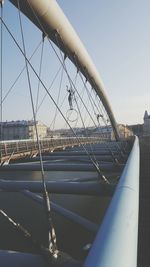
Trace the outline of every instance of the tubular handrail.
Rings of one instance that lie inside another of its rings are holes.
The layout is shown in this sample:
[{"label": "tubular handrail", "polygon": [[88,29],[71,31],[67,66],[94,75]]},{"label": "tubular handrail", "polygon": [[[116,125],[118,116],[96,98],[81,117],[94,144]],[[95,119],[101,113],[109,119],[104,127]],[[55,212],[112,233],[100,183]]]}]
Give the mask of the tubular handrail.
[{"label": "tubular handrail", "polygon": [[107,211],[102,224],[98,232],[95,240],[85,262],[84,267],[137,267],[137,253],[138,231],[138,222],[139,200],[139,142],[136,136],[133,147],[123,172],[109,207]]}]

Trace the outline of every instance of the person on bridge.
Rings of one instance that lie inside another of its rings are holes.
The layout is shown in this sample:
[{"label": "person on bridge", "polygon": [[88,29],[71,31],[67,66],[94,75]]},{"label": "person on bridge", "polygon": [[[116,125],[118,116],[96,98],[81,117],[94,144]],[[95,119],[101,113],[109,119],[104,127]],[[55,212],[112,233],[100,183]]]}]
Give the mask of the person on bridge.
[{"label": "person on bridge", "polygon": [[96,115],[97,119],[99,125],[99,122],[100,118],[104,117],[103,116],[102,114],[98,114]]},{"label": "person on bridge", "polygon": [[73,91],[72,86],[69,90],[67,85],[67,90],[69,94],[68,99],[69,104],[70,108],[70,110],[73,110],[73,97],[75,92]]}]

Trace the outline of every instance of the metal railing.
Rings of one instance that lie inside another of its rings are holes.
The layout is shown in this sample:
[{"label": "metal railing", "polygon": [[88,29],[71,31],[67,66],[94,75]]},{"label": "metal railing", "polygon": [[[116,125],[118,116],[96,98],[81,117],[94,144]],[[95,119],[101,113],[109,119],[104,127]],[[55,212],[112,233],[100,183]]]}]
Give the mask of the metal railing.
[{"label": "metal railing", "polygon": [[[15,140],[13,141],[4,141],[0,142],[0,147],[2,160],[4,159],[15,158],[19,157],[17,158],[23,157],[29,155],[33,156],[34,154],[38,153],[38,145],[36,140]],[[65,138],[53,138],[40,140],[40,143],[42,152],[51,151],[53,151],[60,148],[61,149],[68,147],[80,145],[92,143],[99,143],[103,140],[102,139],[98,137],[78,137],[78,139],[74,137],[69,137]]]},{"label": "metal railing", "polygon": [[102,224],[97,234],[96,238],[94,242],[84,265],[84,267],[127,267],[136,267],[137,265],[138,222],[139,198],[139,144],[138,139],[136,136],[133,147],[123,172],[109,207],[107,211]]}]

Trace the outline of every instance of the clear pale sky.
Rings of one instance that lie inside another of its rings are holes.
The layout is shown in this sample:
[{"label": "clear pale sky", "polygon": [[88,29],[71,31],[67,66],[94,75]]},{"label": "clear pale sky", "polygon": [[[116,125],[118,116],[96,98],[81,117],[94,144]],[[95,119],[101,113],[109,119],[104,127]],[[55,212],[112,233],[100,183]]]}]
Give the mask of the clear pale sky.
[{"label": "clear pale sky", "polygon": [[[117,122],[121,123],[130,124],[143,123],[143,115],[146,108],[150,114],[150,14],[150,0],[128,0],[124,1],[118,0],[96,0],[90,1],[80,0],[59,0],[58,2],[77,32],[93,60],[93,61],[97,68],[103,81],[116,118]],[[13,9],[10,9],[6,6],[6,12],[8,8],[9,20],[11,19]],[[29,44],[35,43],[31,34]],[[28,27],[29,35],[30,33],[31,23],[25,27]],[[13,54],[9,52],[8,56],[13,60]],[[10,120],[11,116],[10,115],[3,118]],[[17,106],[13,106],[13,107],[17,114]],[[18,102],[19,104],[19,96],[20,92],[18,90]],[[14,19],[12,23],[16,23]]]},{"label": "clear pale sky", "polygon": [[128,124],[143,122],[143,113],[146,108],[150,114],[150,12],[150,0],[104,0],[82,1],[58,0],[61,6],[68,16],[82,39],[96,66],[100,73],[113,108],[114,112],[118,122],[122,122]]}]

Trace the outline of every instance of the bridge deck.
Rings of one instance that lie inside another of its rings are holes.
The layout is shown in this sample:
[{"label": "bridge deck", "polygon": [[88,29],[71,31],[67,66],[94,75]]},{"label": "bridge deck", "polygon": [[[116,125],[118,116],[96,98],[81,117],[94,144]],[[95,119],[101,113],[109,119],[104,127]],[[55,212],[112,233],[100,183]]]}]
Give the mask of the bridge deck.
[{"label": "bridge deck", "polygon": [[149,250],[150,244],[150,138],[145,138],[140,140],[141,159],[140,168],[140,201],[139,232],[139,244],[138,263],[138,267],[149,267],[150,265],[150,254]]}]

